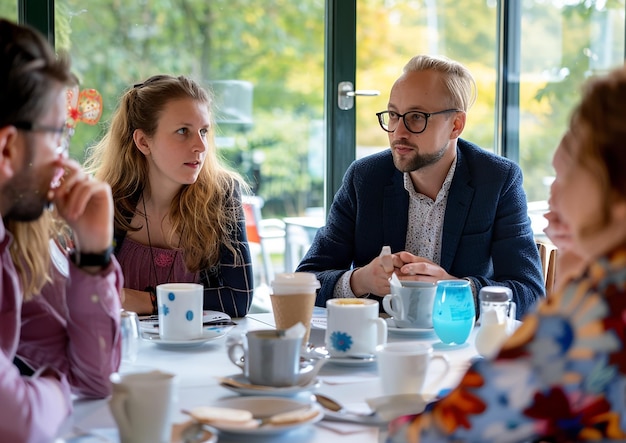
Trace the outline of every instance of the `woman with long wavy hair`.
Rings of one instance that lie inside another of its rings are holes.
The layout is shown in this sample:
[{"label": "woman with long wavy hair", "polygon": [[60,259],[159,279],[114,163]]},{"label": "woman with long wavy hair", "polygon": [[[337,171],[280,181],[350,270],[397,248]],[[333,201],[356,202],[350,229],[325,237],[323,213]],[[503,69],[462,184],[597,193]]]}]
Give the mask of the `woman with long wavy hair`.
[{"label": "woman with long wavy hair", "polygon": [[156,75],[132,87],[124,93],[111,121],[108,131],[101,141],[89,151],[85,167],[97,177],[111,185],[115,206],[115,252],[124,272],[125,284],[123,305],[127,309],[143,314],[157,312],[155,290],[157,285],[170,282],[193,282],[204,284],[204,308],[225,312],[234,317],[243,317],[250,307],[253,290],[250,253],[248,247],[240,193],[246,186],[239,175],[220,164],[213,141],[214,127],[210,94],[196,82],[185,76]]}]

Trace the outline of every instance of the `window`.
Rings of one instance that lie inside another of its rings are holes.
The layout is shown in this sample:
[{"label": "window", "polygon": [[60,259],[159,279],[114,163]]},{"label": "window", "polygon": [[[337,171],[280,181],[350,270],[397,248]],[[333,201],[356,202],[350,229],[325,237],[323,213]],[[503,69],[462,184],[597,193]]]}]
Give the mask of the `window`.
[{"label": "window", "polygon": [[[497,0],[465,0],[461,9],[457,0],[262,0],[155,0],[148,2],[123,2],[108,0],[17,0],[26,13],[26,20],[46,23],[43,4],[54,4],[56,46],[69,49],[84,88],[95,87],[104,95],[105,122],[123,89],[150,75],[165,72],[190,74],[215,91],[218,105],[219,151],[225,160],[247,177],[253,189],[264,199],[263,217],[279,218],[316,213],[331,200],[349,163],[356,157],[387,148],[387,138],[376,122],[375,112],[385,109],[390,88],[407,60],[416,53],[442,54],[463,62],[474,72],[478,85],[478,101],[471,107],[463,137],[489,150],[506,156],[521,164],[535,232],[540,233],[552,175],[551,158],[586,78],[624,63],[625,0],[523,0],[512,2]],[[337,84],[347,79],[358,89],[378,89],[379,97],[358,97],[352,110],[337,110]],[[81,125],[72,143],[72,155],[80,159],[85,148],[100,137],[104,127]],[[0,14],[16,19],[14,0],[0,0]]]},{"label": "window", "polygon": [[[159,0],[140,2],[57,0],[55,4],[56,46],[69,51],[83,88],[98,88],[104,99],[103,123],[108,120],[124,90],[152,75],[161,73],[190,75],[215,93],[218,152],[232,167],[244,175],[255,192],[265,198],[264,214],[278,216],[303,214],[307,208],[323,206],[324,150],[323,112],[324,50],[324,0],[255,2],[242,0],[185,1],[175,0]],[[78,125],[72,145],[72,154],[79,159],[86,148],[100,138],[105,128],[102,124],[96,126]]]},{"label": "window", "polygon": [[[599,1],[524,0],[519,2],[503,2],[479,0],[467,0],[461,9],[454,0],[395,1],[365,0],[357,2],[357,89],[380,89],[380,97],[359,97],[356,112],[356,158],[388,147],[387,135],[377,126],[375,112],[386,109],[390,88],[408,59],[419,53],[448,56],[465,64],[475,76],[478,87],[478,99],[468,114],[468,122],[462,137],[487,149],[507,156],[519,162],[524,172],[525,188],[529,202],[547,201],[552,176],[551,157],[567,125],[570,112],[579,97],[579,89],[588,76],[604,72],[624,63],[624,1],[607,2]],[[498,119],[506,111],[506,123]],[[506,23],[509,29],[500,29]]]}]

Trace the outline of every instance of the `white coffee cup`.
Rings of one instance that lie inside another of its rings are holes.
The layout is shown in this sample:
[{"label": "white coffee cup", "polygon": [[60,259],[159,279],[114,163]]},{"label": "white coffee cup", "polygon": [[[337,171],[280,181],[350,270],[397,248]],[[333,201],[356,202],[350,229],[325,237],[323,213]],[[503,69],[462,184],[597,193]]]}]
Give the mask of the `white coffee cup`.
[{"label": "white coffee cup", "polygon": [[432,314],[436,290],[436,283],[432,282],[410,281],[402,281],[402,286],[391,283],[391,294],[386,295],[383,299],[383,307],[386,313],[393,317],[396,327],[401,328],[413,328],[428,329],[433,327]]},{"label": "white coffee cup", "polygon": [[203,285],[192,283],[169,283],[156,286],[158,309],[159,333],[161,339],[168,340],[178,340],[183,341],[202,337],[203,321]]},{"label": "white coffee cup", "polygon": [[416,394],[421,394],[429,370],[432,368],[431,363],[436,360],[442,362],[443,368],[439,370],[437,378],[432,382],[431,386],[436,385],[443,380],[450,368],[449,361],[445,355],[433,355],[433,349],[431,345],[418,342],[394,342],[378,346],[376,353],[377,357],[378,371],[381,381],[383,395]]},{"label": "white coffee cup", "polygon": [[169,443],[171,439],[172,414],[176,400],[175,389],[176,381],[175,374],[156,371],[123,374],[113,373],[110,378],[112,385],[112,396],[109,401],[109,407],[118,427],[121,443]]},{"label": "white coffee cup", "polygon": [[338,298],[328,300],[326,304],[327,310],[327,324],[325,338],[326,347],[331,357],[337,357],[360,356],[374,354],[378,345],[386,343],[387,339],[387,324],[379,315],[379,304],[377,300],[357,298]]}]

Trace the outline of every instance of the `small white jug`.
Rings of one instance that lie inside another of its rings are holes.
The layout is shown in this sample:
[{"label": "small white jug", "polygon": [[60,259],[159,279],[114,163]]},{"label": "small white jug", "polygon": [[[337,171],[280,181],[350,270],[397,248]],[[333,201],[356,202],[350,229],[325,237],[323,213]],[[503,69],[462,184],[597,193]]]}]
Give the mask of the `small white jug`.
[{"label": "small white jug", "polygon": [[175,398],[175,375],[159,371],[122,374],[116,373],[112,374],[110,378],[112,383],[113,393],[109,403],[110,410],[118,426],[121,443],[169,443],[171,439],[171,430],[172,414]]}]

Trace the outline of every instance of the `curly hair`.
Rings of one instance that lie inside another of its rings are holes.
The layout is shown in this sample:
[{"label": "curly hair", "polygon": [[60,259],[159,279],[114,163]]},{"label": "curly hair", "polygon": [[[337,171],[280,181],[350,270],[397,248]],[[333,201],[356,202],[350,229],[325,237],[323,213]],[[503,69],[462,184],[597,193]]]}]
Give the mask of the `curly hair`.
[{"label": "curly hair", "polygon": [[626,200],[626,175],[623,170],[626,165],[626,114],[624,106],[626,102],[626,66],[612,70],[606,75],[592,78],[584,85],[582,99],[572,112],[570,122],[570,131],[579,139],[579,147],[578,152],[573,153],[578,164],[592,172],[597,179],[606,197],[601,222],[607,223],[609,219],[612,196]]},{"label": "curly hair", "polygon": [[[185,76],[155,75],[126,91],[121,98],[120,103],[111,120],[109,130],[99,143],[89,149],[85,164],[86,170],[111,185],[115,206],[115,227],[117,232],[125,233],[140,230],[130,225],[142,192],[150,193],[147,160],[134,144],[133,132],[139,128],[150,137],[156,133],[159,118],[167,104],[174,100],[188,98],[204,104],[211,110],[211,95],[195,81]],[[238,193],[240,188],[247,188],[240,176],[219,163],[213,140],[214,130],[211,124],[206,158],[196,182],[182,187],[171,203],[169,214],[173,227],[167,240],[171,247],[175,247],[172,240],[177,234],[180,239],[180,247],[184,250],[186,267],[194,272],[217,264],[221,246],[226,247],[237,258],[238,254],[229,234],[237,229],[237,222],[242,216],[241,204],[227,197]]]}]

